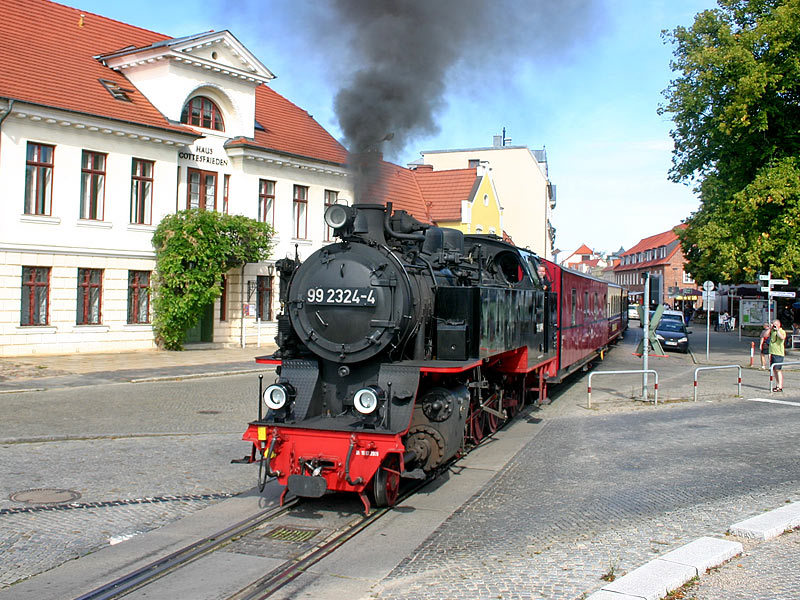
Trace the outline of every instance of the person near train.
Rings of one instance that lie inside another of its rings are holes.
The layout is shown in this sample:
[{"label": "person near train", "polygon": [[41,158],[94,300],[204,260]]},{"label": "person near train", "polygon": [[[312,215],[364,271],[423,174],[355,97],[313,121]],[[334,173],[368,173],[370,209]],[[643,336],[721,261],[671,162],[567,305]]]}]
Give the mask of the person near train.
[{"label": "person near train", "polygon": [[760,342],[759,346],[761,362],[761,369],[766,371],[769,361],[769,341],[771,333],[770,323],[764,323],[762,329],[760,336]]},{"label": "person near train", "polygon": [[782,364],[784,360],[785,350],[784,344],[786,337],[786,331],[782,328],[780,319],[775,319],[772,324],[770,336],[769,347],[771,361],[771,365],[777,377],[777,384],[772,391],[777,392],[783,391],[783,382]]}]

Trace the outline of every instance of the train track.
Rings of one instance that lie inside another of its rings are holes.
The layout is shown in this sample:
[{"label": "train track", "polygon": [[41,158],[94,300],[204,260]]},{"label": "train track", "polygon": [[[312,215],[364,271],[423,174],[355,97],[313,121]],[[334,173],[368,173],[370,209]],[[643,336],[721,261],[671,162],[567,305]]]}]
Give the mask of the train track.
[{"label": "train track", "polygon": [[297,503],[298,499],[291,499],[281,507],[264,510],[234,525],[191,544],[102,586],[82,595],[74,600],[110,600],[121,597],[183,567],[189,563],[222,547],[231,541],[256,529],[266,522],[272,520],[285,513]]},{"label": "train track", "polygon": [[[222,548],[238,538],[242,537],[285,514],[299,502],[297,498],[287,501],[282,507],[265,510],[228,528],[204,538],[80,596],[74,600],[112,600],[120,598],[182,568],[192,562]],[[322,543],[286,561],[261,578],[230,596],[228,600],[261,600],[269,597],[347,542],[390,511],[391,507],[373,509],[369,515],[340,529]],[[431,481],[432,477],[418,483],[400,495],[398,503],[409,497]]]},{"label": "train track", "polygon": [[[344,528],[322,544],[299,556],[293,558],[258,580],[252,583],[227,599],[229,600],[263,600],[271,596],[343,545],[348,541],[356,536],[394,508],[384,507],[375,509],[361,520]],[[430,477],[419,482],[401,494],[397,500],[398,504],[418,491],[432,481],[436,477]]]}]

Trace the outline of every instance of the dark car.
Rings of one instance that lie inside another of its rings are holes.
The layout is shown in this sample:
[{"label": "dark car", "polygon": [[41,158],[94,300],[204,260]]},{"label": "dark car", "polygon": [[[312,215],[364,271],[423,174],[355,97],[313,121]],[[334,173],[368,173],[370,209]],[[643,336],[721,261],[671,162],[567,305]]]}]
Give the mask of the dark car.
[{"label": "dark car", "polygon": [[686,354],[689,349],[688,336],[689,332],[682,322],[678,322],[670,319],[662,319],[655,331],[657,338],[665,350],[677,350]]}]

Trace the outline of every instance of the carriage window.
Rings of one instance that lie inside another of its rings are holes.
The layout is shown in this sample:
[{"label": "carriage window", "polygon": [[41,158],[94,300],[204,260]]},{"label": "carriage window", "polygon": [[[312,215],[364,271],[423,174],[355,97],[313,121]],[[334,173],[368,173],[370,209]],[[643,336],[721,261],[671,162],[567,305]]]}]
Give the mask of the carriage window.
[{"label": "carriage window", "polygon": [[585,317],[589,314],[590,310],[589,303],[589,292],[585,290],[584,295],[583,312]]},{"label": "carriage window", "polygon": [[571,291],[571,325],[574,326],[576,325],[577,295],[577,291],[573,288]]},{"label": "carriage window", "polygon": [[599,297],[597,292],[595,292],[594,295],[594,308],[595,316],[599,316],[600,312],[600,310]]}]

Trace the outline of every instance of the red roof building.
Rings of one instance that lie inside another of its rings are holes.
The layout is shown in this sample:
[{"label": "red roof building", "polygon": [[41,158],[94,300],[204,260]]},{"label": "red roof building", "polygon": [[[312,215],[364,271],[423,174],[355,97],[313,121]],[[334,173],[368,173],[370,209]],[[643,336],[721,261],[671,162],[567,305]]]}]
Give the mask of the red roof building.
[{"label": "red roof building", "polygon": [[683,308],[686,304],[694,305],[700,295],[699,289],[692,278],[684,269],[685,260],[675,231],[686,226],[682,224],[672,229],[643,239],[620,255],[620,263],[614,267],[616,282],[628,288],[630,296],[640,301],[644,293],[644,286],[642,275],[646,273],[650,274],[651,304],[666,303],[673,307]]},{"label": "red roof building", "polygon": [[[354,198],[346,149],[305,111],[269,87],[274,75],[228,30],[175,38],[46,0],[6,0],[0,24],[0,176],[3,183],[0,294],[10,302],[0,303],[0,355],[104,351],[153,347],[151,292],[155,262],[151,237],[162,217],[188,207],[240,214],[270,223],[275,229],[274,258],[297,254],[303,259],[331,238],[322,217],[326,205]],[[277,308],[273,260],[229,272],[223,296],[204,313],[186,340],[236,344],[256,342],[256,318],[272,324]],[[423,202],[400,186],[396,203],[425,219],[428,213]],[[411,174],[402,174],[412,190],[417,190]],[[261,335],[272,336],[269,324]]]}]

